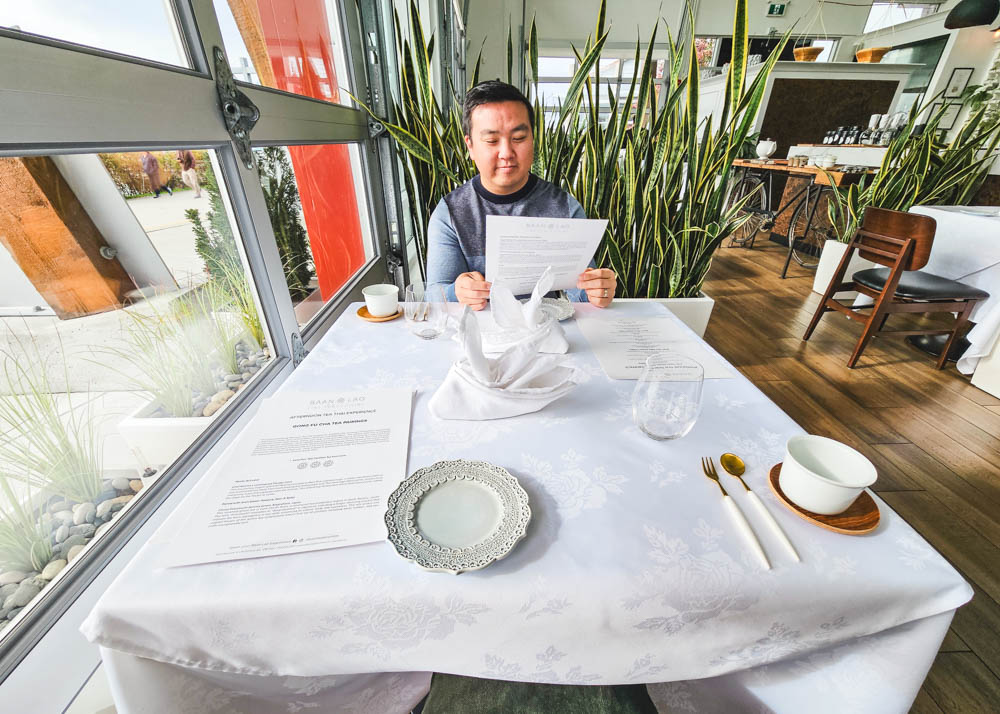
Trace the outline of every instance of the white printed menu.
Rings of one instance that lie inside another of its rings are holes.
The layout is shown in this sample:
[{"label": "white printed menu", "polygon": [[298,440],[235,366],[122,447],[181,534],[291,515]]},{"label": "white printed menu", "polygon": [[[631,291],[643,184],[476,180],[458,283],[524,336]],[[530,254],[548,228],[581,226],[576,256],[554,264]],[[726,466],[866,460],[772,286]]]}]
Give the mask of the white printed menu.
[{"label": "white printed menu", "polygon": [[389,389],[358,392],[328,393],[285,393],[266,400],[221,464],[212,470],[212,479],[197,502],[185,528],[173,539],[165,565],[176,566],[302,552],[378,541],[385,539],[384,515],[389,495],[406,476],[412,395],[410,389]]},{"label": "white printed menu", "polygon": [[491,283],[505,286],[517,295],[530,293],[545,269],[552,266],[554,276],[553,290],[570,290],[576,288],[578,276],[587,269],[598,247],[608,222],[604,219],[575,219],[492,215],[486,217],[486,272],[485,279]]},{"label": "white printed menu", "polygon": [[612,379],[640,379],[647,357],[656,353],[670,352],[689,357],[702,365],[705,379],[730,378],[735,376],[728,366],[712,353],[702,341],[696,339],[670,316],[628,318],[592,315],[578,317],[577,323],[581,331],[587,339],[607,376]]}]

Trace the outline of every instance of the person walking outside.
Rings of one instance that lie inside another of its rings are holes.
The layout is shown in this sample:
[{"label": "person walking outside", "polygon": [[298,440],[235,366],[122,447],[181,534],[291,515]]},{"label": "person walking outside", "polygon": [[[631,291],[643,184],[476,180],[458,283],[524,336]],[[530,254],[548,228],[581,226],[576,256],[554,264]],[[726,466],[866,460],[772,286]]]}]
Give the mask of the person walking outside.
[{"label": "person walking outside", "polygon": [[177,155],[177,159],[181,165],[181,177],[183,182],[195,192],[195,198],[201,198],[201,192],[196,167],[196,159],[191,150],[178,150]]},{"label": "person walking outside", "polygon": [[167,186],[162,184],[160,180],[160,169],[158,160],[148,151],[144,151],[141,156],[141,160],[142,169],[149,179],[154,196],[154,198],[158,198],[161,190],[165,190],[168,194],[172,195],[172,190]]}]

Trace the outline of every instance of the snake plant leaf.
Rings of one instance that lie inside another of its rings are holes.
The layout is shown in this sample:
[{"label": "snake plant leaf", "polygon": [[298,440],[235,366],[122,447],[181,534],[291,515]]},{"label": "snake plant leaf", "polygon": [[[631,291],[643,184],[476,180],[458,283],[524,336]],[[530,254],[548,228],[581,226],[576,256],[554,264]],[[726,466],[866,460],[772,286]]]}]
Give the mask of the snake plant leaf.
[{"label": "snake plant leaf", "polygon": [[383,124],[391,136],[407,153],[428,165],[453,181],[458,181],[457,176],[436,157],[432,155],[431,150],[412,134],[397,125],[390,123]]},{"label": "snake plant leaf", "polygon": [[434,102],[433,93],[430,77],[430,59],[427,52],[427,45],[420,20],[416,0],[411,0],[409,8],[411,32],[413,36],[413,48],[416,61],[417,78],[419,82],[419,93],[424,111],[430,112]]},{"label": "snake plant leaf", "polygon": [[607,6],[606,0],[602,0],[598,13],[598,17],[594,37],[602,37],[605,33],[605,29]]},{"label": "snake plant leaf", "polygon": [[537,30],[534,15],[533,16],[529,32],[528,49],[529,66],[530,66],[532,80],[536,86],[536,93],[539,80],[538,61],[538,45]]},{"label": "snake plant leaf", "polygon": [[508,84],[513,84],[513,50],[512,29],[510,25],[508,25],[506,48],[506,80]]},{"label": "snake plant leaf", "polygon": [[[735,4],[734,20],[732,36],[732,53],[727,84],[730,86],[729,97],[731,105],[731,113],[735,119],[737,112],[737,105],[743,95],[743,87],[746,76],[748,64],[748,45],[749,47],[747,0],[737,0]],[[693,12],[688,4],[689,22],[693,27],[694,23]],[[696,52],[693,52],[695,69],[697,67],[697,59]],[[694,50],[694,43],[692,42],[692,50]]]},{"label": "snake plant leaf", "polygon": [[570,83],[561,109],[558,123],[561,127],[571,111],[575,114],[579,104],[580,94],[585,82],[589,81],[589,72],[599,57],[607,38],[607,32],[596,41],[591,49],[581,58],[574,47],[574,51],[579,59],[579,68]]},{"label": "snake plant leaf", "polygon": [[[646,108],[646,104],[650,96],[653,76],[652,67],[652,54],[655,42],[658,25],[655,23],[647,48],[640,76],[640,83],[636,108],[636,113],[634,124],[637,127],[641,127],[645,118]],[[636,59],[638,59],[638,42],[637,45],[637,55]],[[632,89],[630,87],[630,99]]]},{"label": "snake plant leaf", "polygon": [[483,53],[483,49],[485,45],[485,38],[484,38],[474,66],[470,87],[474,87],[480,83],[480,73]]}]

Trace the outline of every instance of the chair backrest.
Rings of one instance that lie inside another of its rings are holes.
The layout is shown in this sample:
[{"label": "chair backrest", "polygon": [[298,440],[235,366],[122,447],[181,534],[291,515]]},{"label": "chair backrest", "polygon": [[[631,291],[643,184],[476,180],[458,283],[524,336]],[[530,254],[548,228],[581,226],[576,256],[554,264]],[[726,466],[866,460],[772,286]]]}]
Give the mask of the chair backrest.
[{"label": "chair backrest", "polygon": [[936,221],[929,216],[873,207],[866,210],[862,225],[857,232],[855,238],[856,247],[861,257],[879,264],[892,267],[905,247],[907,238],[912,240],[913,249],[902,270],[918,270],[927,264],[936,228]]}]

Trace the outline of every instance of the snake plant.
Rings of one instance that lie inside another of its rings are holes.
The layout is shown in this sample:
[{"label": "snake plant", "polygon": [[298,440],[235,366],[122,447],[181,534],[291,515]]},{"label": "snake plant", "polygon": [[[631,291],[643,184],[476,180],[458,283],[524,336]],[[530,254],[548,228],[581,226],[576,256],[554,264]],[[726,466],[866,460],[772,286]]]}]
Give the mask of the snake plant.
[{"label": "snake plant", "polygon": [[[699,292],[716,249],[740,224],[739,205],[725,205],[733,160],[740,156],[760,106],[768,77],[788,38],[787,32],[753,78],[748,76],[748,2],[735,2],[732,55],[725,86],[725,103],[720,116],[699,119],[699,70],[693,30],[680,42],[667,33],[668,56],[662,102],[655,91],[653,49],[660,27],[654,26],[644,52],[637,37],[633,74],[622,105],[612,98],[608,123],[600,122],[599,95],[608,88],[601,81],[598,62],[608,37],[606,3],[602,0],[594,33],[576,54],[579,66],[556,116],[547,121],[538,93],[538,31],[532,20],[526,49],[531,78],[528,94],[535,98],[534,173],[573,194],[591,218],[607,218],[609,223],[596,256],[597,264],[616,270],[620,297],[691,297]],[[401,161],[406,165],[405,183],[422,258],[425,253],[428,217],[443,196],[476,174],[465,147],[458,101],[445,112],[429,81],[435,39],[425,40],[415,1],[409,6],[410,41],[402,39],[397,16],[396,41],[401,60],[400,101],[394,103],[392,121],[381,120],[397,144]],[[508,32],[508,82],[512,73],[513,46]],[[481,54],[472,74],[472,84],[478,84]]]},{"label": "snake plant", "polygon": [[848,243],[863,219],[865,210],[870,206],[905,211],[916,205],[967,205],[974,199],[1000,153],[1000,119],[987,120],[985,105],[975,110],[949,143],[942,140],[939,126],[948,107],[944,104],[931,113],[922,128],[919,122],[937,96],[922,106],[916,104],[912,107],[906,123],[890,143],[877,171],[871,179],[846,187],[839,187],[831,180],[828,214],[836,239]]}]

